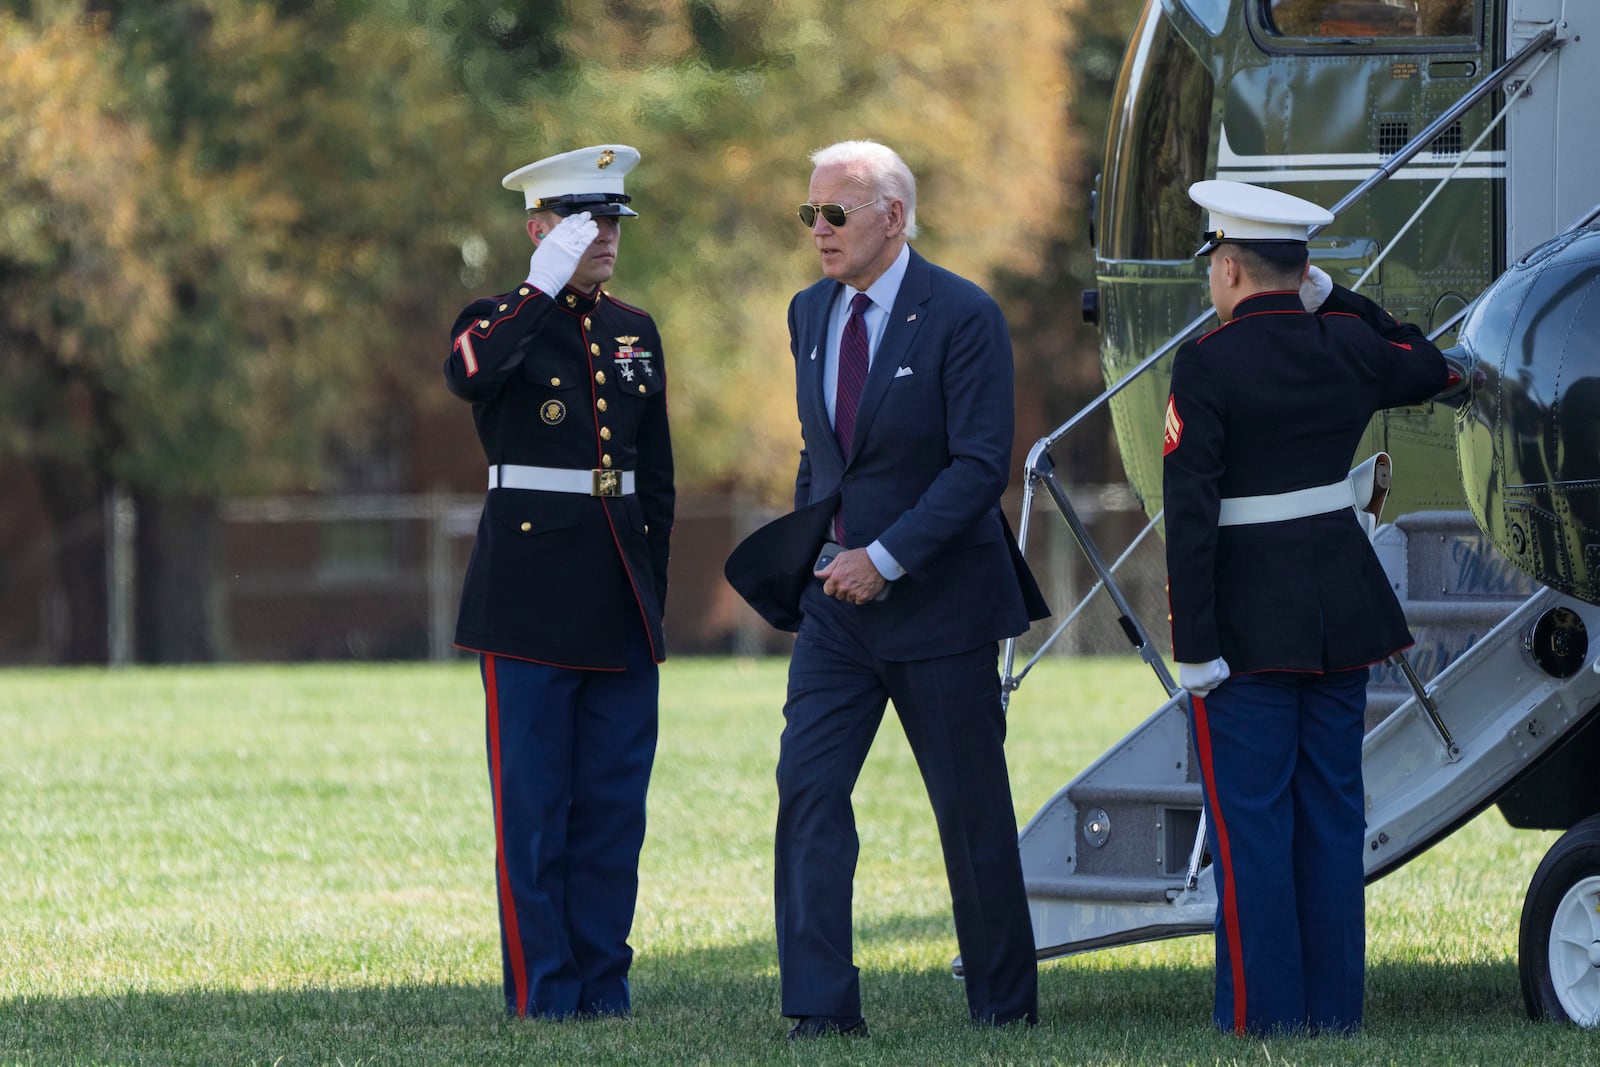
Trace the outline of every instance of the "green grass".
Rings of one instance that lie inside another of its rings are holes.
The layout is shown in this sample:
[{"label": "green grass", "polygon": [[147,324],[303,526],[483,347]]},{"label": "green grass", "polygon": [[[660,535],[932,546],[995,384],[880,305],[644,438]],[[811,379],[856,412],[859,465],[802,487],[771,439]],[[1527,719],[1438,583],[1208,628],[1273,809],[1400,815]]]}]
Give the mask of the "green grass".
[{"label": "green grass", "polygon": [[[872,1039],[785,1044],[770,915],[774,775],[785,663],[680,659],[664,668],[662,725],[636,925],[632,1020],[549,1024],[503,1018],[480,685],[471,664],[0,672],[0,1064],[48,1064],[789,1064],[1230,1063],[1515,1064],[1596,1062],[1600,1035],[1525,1021],[1514,949],[1523,889],[1553,835],[1512,831],[1492,811],[1369,891],[1367,1030],[1356,1039],[1245,1041],[1216,1036],[1210,1029],[1212,943],[1204,937],[1133,946],[1047,964],[1041,969],[1042,1025],[1031,1030],[972,1031],[949,963],[956,950],[933,821],[899,727],[888,718],[856,795],[863,847],[856,889],[857,953]],[[1150,709],[1158,687],[1136,660],[1048,662],[1034,671],[1012,704],[1010,748],[1019,821]]]}]

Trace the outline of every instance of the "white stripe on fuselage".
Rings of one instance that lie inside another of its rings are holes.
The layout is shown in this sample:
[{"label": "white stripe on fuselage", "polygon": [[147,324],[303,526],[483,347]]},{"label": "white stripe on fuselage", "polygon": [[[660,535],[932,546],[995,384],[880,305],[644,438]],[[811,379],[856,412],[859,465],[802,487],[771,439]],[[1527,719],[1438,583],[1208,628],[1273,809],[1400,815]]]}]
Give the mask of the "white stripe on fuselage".
[{"label": "white stripe on fuselage", "polygon": [[[1225,128],[1221,131],[1216,177],[1247,182],[1281,182],[1361,181],[1377,171],[1392,157],[1377,153],[1286,153],[1267,155],[1241,155],[1232,150]],[[1461,155],[1436,156],[1420,154],[1390,176],[1400,180],[1438,180],[1461,161]],[[1506,174],[1504,150],[1471,152],[1454,176],[1459,178],[1503,179]]]}]

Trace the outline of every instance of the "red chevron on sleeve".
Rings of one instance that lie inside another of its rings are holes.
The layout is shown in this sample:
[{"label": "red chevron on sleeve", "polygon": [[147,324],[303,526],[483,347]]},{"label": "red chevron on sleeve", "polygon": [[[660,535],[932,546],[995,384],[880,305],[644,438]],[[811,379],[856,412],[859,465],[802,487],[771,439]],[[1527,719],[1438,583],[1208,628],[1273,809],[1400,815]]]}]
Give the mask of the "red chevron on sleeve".
[{"label": "red chevron on sleeve", "polygon": [[1169,395],[1169,402],[1166,409],[1165,420],[1164,446],[1163,455],[1168,455],[1178,447],[1183,427],[1183,422],[1176,412],[1175,403],[1175,395]]}]

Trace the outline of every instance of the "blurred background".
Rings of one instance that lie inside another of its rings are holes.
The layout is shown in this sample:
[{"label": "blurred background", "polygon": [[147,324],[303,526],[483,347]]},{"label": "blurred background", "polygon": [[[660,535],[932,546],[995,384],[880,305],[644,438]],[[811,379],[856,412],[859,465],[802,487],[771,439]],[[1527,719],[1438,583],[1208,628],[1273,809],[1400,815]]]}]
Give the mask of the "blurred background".
[{"label": "blurred background", "polygon": [[[861,136],[895,146],[919,179],[920,253],[985,285],[1005,309],[1015,341],[1018,421],[1010,509],[1016,522],[1026,450],[1104,388],[1092,329],[1081,324],[1080,291],[1095,284],[1088,211],[1112,86],[1140,0],[493,0],[140,0],[97,3],[0,1],[0,664],[448,658],[459,586],[483,498],[484,465],[467,405],[446,393],[441,371],[455,314],[474,297],[506,291],[524,277],[528,250],[520,195],[500,189],[502,174],[545,155],[608,140],[637,146],[644,160],[627,181],[640,217],[627,223],[611,292],[652,312],[665,340],[679,492],[667,623],[672,652],[758,654],[786,647],[722,582],[722,559],[745,532],[788,507],[799,441],[785,315],[790,296],[820,275],[810,242],[792,209],[805,198],[813,149]],[[1092,528],[1142,526],[1107,421],[1054,459]],[[1028,552],[1054,604],[1070,606],[1090,584],[1064,529],[1041,517]],[[1109,612],[1058,650],[1126,647]],[[1129,588],[1163,618],[1159,545]]]}]

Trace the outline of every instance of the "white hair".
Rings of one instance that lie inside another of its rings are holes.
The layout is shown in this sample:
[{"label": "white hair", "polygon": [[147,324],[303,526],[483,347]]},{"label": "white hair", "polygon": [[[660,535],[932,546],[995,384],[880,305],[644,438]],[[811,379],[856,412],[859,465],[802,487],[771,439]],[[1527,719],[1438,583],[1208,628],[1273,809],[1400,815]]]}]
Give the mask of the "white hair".
[{"label": "white hair", "polygon": [[905,235],[907,239],[915,238],[919,231],[916,221],[916,182],[911,170],[894,150],[885,145],[869,140],[851,140],[837,143],[816,151],[809,157],[814,167],[841,165],[863,177],[877,198],[902,201],[905,211]]}]

